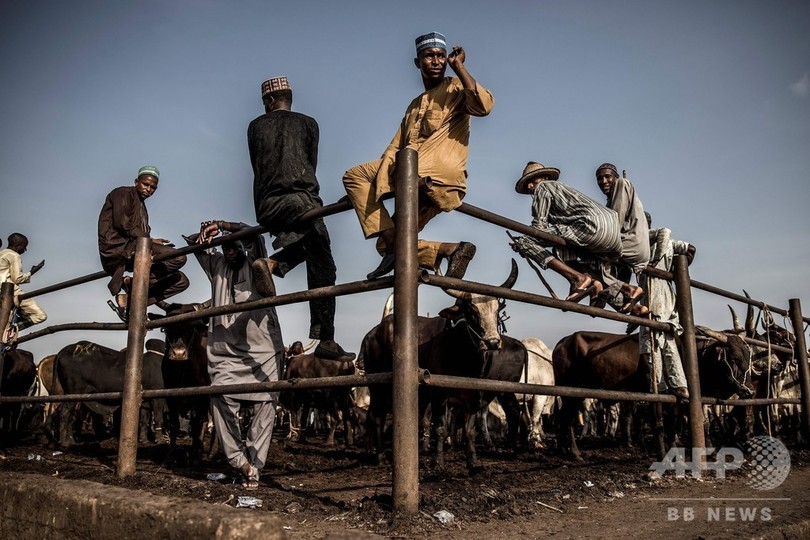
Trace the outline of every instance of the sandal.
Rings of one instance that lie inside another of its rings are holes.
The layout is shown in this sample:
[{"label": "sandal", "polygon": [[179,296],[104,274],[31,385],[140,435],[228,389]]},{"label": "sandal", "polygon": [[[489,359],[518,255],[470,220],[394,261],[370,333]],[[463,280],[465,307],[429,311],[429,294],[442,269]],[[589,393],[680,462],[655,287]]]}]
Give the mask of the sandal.
[{"label": "sandal", "polygon": [[244,481],[241,484],[243,488],[247,490],[252,491],[256,490],[259,486],[259,471],[254,467],[248,463],[247,463],[240,469],[244,477]]},{"label": "sandal", "polygon": [[127,295],[125,293],[121,293],[116,295],[116,299],[114,303],[113,300],[107,300],[108,306],[114,311],[121,321],[125,323],[128,322],[128,305],[121,307],[121,297],[126,299]]},{"label": "sandal", "polygon": [[[630,296],[628,302],[623,305],[618,311],[619,313],[626,314],[635,314],[635,308],[638,303],[643,297],[644,293],[643,289],[641,287],[637,287],[636,294]],[[649,311],[647,309],[647,314]]]},{"label": "sandal", "polygon": [[592,299],[600,294],[602,290],[602,284],[597,280],[589,276],[585,286],[577,288],[573,288],[565,299],[567,301],[578,303],[587,296],[591,297]]}]

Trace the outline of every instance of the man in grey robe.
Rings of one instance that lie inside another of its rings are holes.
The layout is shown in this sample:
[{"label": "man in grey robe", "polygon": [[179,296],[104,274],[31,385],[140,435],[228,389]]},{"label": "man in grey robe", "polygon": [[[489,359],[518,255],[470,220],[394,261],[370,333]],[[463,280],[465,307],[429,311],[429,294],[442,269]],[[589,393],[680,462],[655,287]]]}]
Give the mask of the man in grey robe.
[{"label": "man in grey robe", "polygon": [[[591,295],[591,305],[603,305],[608,302],[614,309],[624,310],[624,298],[642,290],[618,279],[615,273],[615,263],[621,257],[623,246],[621,239],[619,222],[615,211],[605,207],[573,188],[558,181],[560,169],[529,161],[514,189],[519,193],[532,195],[532,226],[542,231],[563,237],[569,245],[555,247],[553,252],[546,249],[545,243],[529,236],[517,237],[512,244],[514,250],[535,261],[544,269],[549,268],[566,278],[571,286],[566,300],[578,302],[586,295]],[[646,308],[636,305],[624,311],[639,316],[647,315]]]},{"label": "man in grey robe", "polygon": [[[634,185],[623,176],[619,176],[617,167],[610,163],[603,163],[597,169],[595,174],[598,186],[607,197],[606,206],[617,212],[621,230],[622,250],[620,262],[617,266],[616,274],[620,281],[630,282],[631,273],[635,274],[638,282],[640,273],[647,265],[650,259],[649,228],[645,217],[642,203],[636,192]],[[629,311],[641,298],[643,293],[640,287],[634,288],[630,294],[625,294],[625,305],[620,311]]]},{"label": "man in grey robe", "polygon": [[[281,375],[284,347],[278,318],[274,307],[211,317],[207,349],[209,361],[208,367],[212,386],[277,381]],[[259,474],[265,464],[275,420],[275,407],[278,400],[278,392],[257,392],[249,394],[215,396],[211,398],[211,413],[218,437],[229,464],[240,471],[245,477],[244,488],[251,489],[258,487]],[[266,255],[263,239],[258,237],[222,244],[222,254],[213,248],[194,254],[212,284],[212,304],[216,307],[262,299],[255,286],[250,264]],[[218,235],[238,231],[249,226],[242,223],[216,221],[202,224],[200,233],[186,239],[190,243],[205,243]],[[253,416],[246,440],[242,440],[237,414],[243,401],[252,404]]]}]

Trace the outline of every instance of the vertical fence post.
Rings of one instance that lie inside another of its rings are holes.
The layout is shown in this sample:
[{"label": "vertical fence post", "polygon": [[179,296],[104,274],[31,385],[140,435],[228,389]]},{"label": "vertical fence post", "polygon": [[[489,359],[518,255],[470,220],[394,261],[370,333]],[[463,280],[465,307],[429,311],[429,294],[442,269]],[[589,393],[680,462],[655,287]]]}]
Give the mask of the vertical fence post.
[{"label": "vertical fence post", "polygon": [[808,360],[807,347],[804,332],[804,324],[801,309],[801,304],[799,299],[789,299],[789,311],[795,338],[795,356],[797,360],[801,391],[801,414],[802,430],[805,442],[810,444],[810,369],[808,366]]},{"label": "vertical fence post", "polygon": [[146,311],[148,299],[149,276],[151,265],[151,239],[146,237],[137,238],[132,285],[129,297],[129,317],[121,415],[121,420],[117,474],[120,479],[135,474],[138,443],[138,429],[139,415],[142,398],[142,375],[143,353],[146,330]]},{"label": "vertical fence post", "polygon": [[690,399],[689,409],[690,436],[692,441],[693,455],[692,459],[696,461],[695,449],[701,449],[696,452],[705,452],[704,418],[701,398],[700,379],[697,355],[696,340],[690,280],[688,269],[688,261],[686,256],[679,255],[675,257],[674,278],[676,290],[676,303],[679,315],[680,323],[683,328],[682,340],[683,350],[683,365],[685,372]]},{"label": "vertical fence post", "polygon": [[[11,312],[13,305],[14,284],[10,282],[5,282],[0,285],[0,333],[1,331],[4,338],[5,336],[6,326],[9,324],[11,316]],[[2,378],[5,360],[5,354],[0,354],[0,379]]]},{"label": "vertical fence post", "polygon": [[416,150],[406,148],[397,152],[395,182],[396,228],[394,294],[393,391],[393,464],[392,489],[395,511],[407,514],[415,514],[418,510],[419,495],[418,490],[418,351],[417,343],[418,337],[417,321],[418,307],[417,223],[418,201],[418,171]]}]

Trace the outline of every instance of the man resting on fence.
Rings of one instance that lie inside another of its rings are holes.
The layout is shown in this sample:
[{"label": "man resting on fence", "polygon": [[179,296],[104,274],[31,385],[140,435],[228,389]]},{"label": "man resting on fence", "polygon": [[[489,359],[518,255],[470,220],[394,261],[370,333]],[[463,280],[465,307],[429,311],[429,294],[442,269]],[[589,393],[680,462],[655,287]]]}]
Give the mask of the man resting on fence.
[{"label": "man resting on fence", "polygon": [[[275,308],[271,307],[212,317],[209,322],[207,350],[209,362],[208,368],[212,386],[277,381],[281,372],[285,349]],[[247,394],[211,396],[211,413],[218,438],[229,464],[241,472],[245,478],[242,485],[247,489],[257,489],[259,481],[259,475],[265,464],[275,421],[275,405],[278,400],[278,392],[256,392]],[[251,266],[254,261],[267,256],[261,236],[223,243],[221,254],[214,247],[194,254],[211,283],[213,308],[262,299],[256,288]],[[199,234],[185,239],[191,244],[207,242],[219,235],[238,231],[249,226],[242,223],[215,221],[202,223]],[[242,441],[238,417],[241,402],[250,402],[254,408],[246,440]]]},{"label": "man resting on fence", "polygon": [[[622,310],[621,298],[616,295],[607,297],[608,290],[630,290],[636,288],[615,277],[613,261],[620,259],[622,247],[619,224],[616,212],[600,204],[577,190],[557,181],[561,170],[534,162],[529,162],[515,186],[517,193],[532,195],[532,226],[542,231],[562,237],[567,241],[568,246],[555,248],[551,252],[542,241],[529,236],[517,237],[511,244],[512,248],[523,256],[535,261],[544,269],[549,268],[566,278],[571,286],[566,300],[577,302],[589,295],[593,306],[605,300],[618,311]],[[645,306],[637,305],[627,312],[643,317],[649,312]]]}]

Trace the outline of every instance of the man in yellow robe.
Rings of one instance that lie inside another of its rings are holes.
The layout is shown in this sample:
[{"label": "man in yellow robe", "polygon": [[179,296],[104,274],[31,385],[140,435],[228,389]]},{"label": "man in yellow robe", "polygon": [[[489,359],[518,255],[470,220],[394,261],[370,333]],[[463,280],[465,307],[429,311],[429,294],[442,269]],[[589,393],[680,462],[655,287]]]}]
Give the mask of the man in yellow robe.
[{"label": "man in yellow robe", "polygon": [[[420,70],[425,90],[411,102],[406,111],[399,129],[380,159],[353,167],[344,174],[343,183],[356,212],[366,238],[377,238],[377,250],[384,256],[379,266],[367,276],[370,280],[392,272],[394,265],[394,222],[380,198],[394,191],[395,156],[398,150],[410,147],[418,152],[418,173],[420,178],[429,178],[431,182],[424,182],[419,206],[418,225],[420,230],[441,211],[448,212],[460,206],[466,191],[466,183],[470,116],[486,116],[492,109],[494,100],[490,92],[475,81],[464,65],[466,56],[462,47],[456,46],[447,54],[445,37],[434,32],[417,37],[415,65]],[[418,260],[421,267],[436,269],[444,258],[448,259],[447,276],[462,278],[476,247],[470,242],[448,243],[420,240],[418,246]],[[444,77],[448,62],[457,77]]]}]

